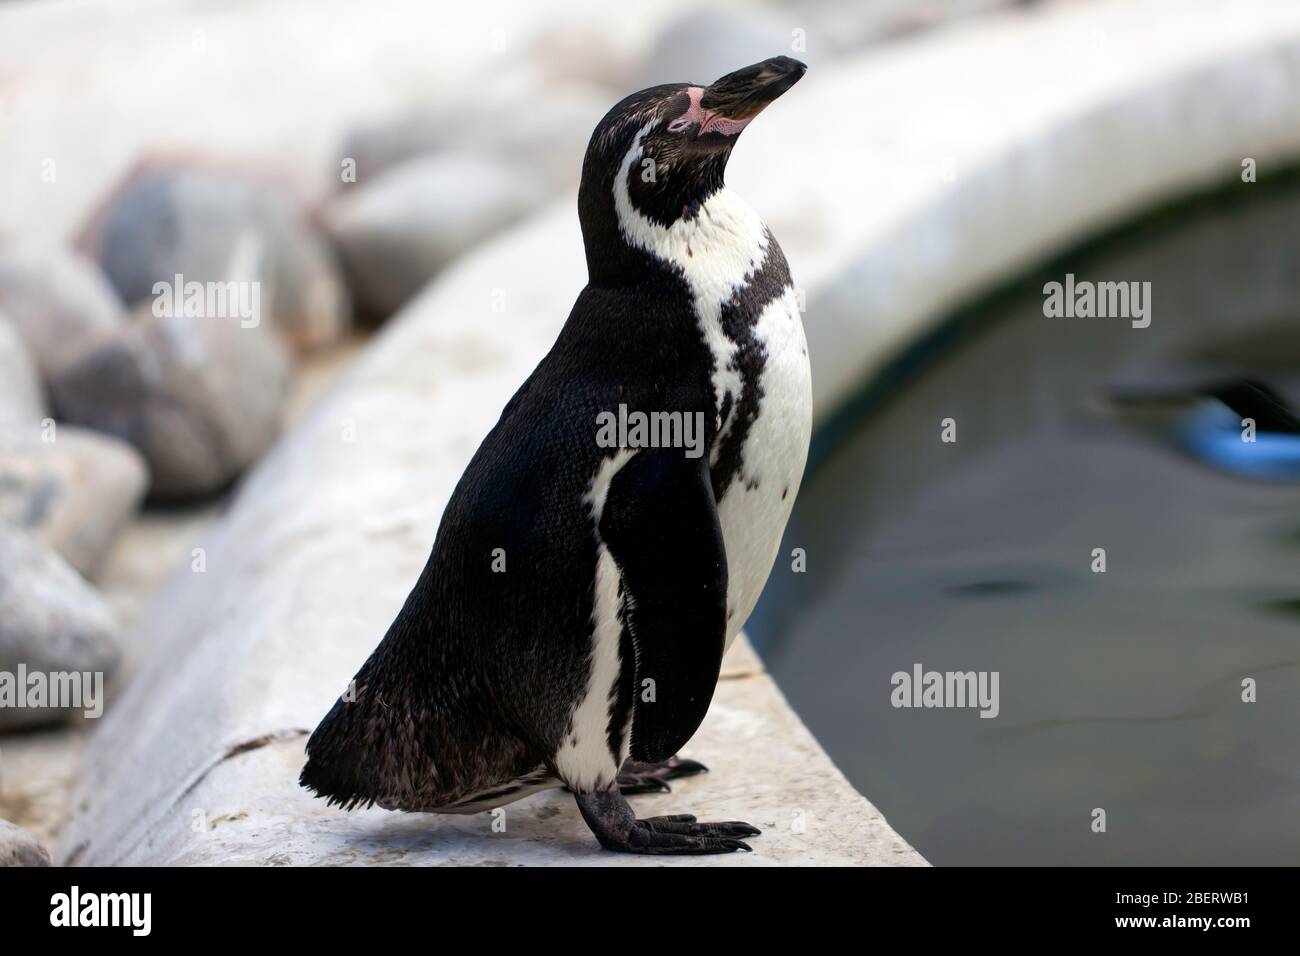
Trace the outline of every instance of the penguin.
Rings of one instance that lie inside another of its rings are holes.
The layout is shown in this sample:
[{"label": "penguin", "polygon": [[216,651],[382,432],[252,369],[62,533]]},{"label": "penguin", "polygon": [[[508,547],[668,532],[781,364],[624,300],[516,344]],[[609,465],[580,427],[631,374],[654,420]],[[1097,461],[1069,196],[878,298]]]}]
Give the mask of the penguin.
[{"label": "penguin", "polygon": [[[584,156],[578,205],[589,278],[550,351],[516,392],[466,468],[444,511],[429,559],[401,610],[370,658],[309,738],[300,783],[333,805],[465,814],[492,809],[548,788],[567,787],[598,844],[609,850],[651,855],[744,852],[759,829],[739,821],[707,823],[685,814],[637,819],[625,794],[667,788],[665,781],[705,769],[676,755],[698,729],[713,698],[723,656],[753,610],[770,572],[806,465],[812,422],[811,373],[798,299],[782,249],[759,216],[724,184],[724,171],[738,136],[759,113],[805,75],[804,63],[781,55],[725,75],[709,86],[683,83],[655,86],[624,98],[598,123]],[[700,422],[701,442],[645,440],[644,429],[627,429],[621,444],[603,440],[601,423],[613,414],[665,422]]]}]

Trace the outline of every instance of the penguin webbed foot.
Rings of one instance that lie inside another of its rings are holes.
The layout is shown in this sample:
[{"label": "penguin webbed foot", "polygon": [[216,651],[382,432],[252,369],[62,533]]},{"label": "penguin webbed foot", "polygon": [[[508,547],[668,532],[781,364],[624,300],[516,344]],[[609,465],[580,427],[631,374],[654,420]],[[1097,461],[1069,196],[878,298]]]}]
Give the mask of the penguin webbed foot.
[{"label": "penguin webbed foot", "polygon": [[665,761],[656,763],[627,760],[621,769],[616,780],[619,789],[625,795],[661,792],[672,792],[667,780],[691,776],[701,773],[708,772],[708,768],[696,761],[674,756]]},{"label": "penguin webbed foot", "polygon": [[575,792],[575,799],[584,819],[602,846],[613,851],[646,854],[712,854],[752,850],[739,838],[758,835],[761,831],[747,823],[736,821],[713,823],[701,823],[692,815],[684,814],[637,819],[617,784],[607,790],[585,793]]}]

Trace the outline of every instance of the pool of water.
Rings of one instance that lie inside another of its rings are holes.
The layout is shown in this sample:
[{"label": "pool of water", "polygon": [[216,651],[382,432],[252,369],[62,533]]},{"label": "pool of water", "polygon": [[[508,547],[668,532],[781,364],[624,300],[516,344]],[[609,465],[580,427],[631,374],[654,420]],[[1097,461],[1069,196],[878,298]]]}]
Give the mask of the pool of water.
[{"label": "pool of water", "polygon": [[[1296,864],[1300,857],[1300,473],[1266,480],[1235,474],[1198,458],[1177,441],[1178,425],[1197,408],[1196,386],[1243,374],[1300,399],[1300,187],[1292,182],[1195,202],[1065,257],[950,322],[944,332],[897,367],[820,438],[822,453],[800,493],[782,553],[806,549],[805,573],[780,560],[749,630],[784,693],[839,766],[919,851],[935,864]],[[1121,319],[1045,318],[1043,284],[1068,272],[1085,281],[1151,281],[1152,321],[1146,329]],[[891,675],[918,665],[938,671],[997,671],[999,716],[983,720],[974,709],[893,707]],[[1161,401],[1115,404],[1112,396],[1159,391]],[[955,420],[956,442],[941,442],[942,420]],[[1256,682],[1256,702],[1241,700],[1247,678]],[[1105,550],[1105,572],[1096,572],[1095,548]],[[1105,832],[1095,832],[1096,809],[1105,810]]]}]

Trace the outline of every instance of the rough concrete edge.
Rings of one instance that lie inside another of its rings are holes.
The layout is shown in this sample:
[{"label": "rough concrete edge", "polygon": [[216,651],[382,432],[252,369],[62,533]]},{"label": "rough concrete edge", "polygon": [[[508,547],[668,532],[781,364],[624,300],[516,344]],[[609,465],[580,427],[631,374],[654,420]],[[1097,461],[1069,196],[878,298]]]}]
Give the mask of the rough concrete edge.
[{"label": "rough concrete edge", "polygon": [[[91,865],[373,865],[358,848],[378,840],[392,842],[391,863],[403,865],[637,866],[641,865],[738,866],[822,865],[835,866],[926,866],[930,865],[846,779],[791,708],[742,633],[726,657],[711,716],[722,710],[741,711],[762,721],[765,745],[788,768],[792,757],[800,763],[792,778],[813,779],[822,805],[805,807],[814,818],[834,823],[833,839],[828,843],[818,834],[795,836],[783,820],[761,819],[765,834],[754,841],[755,853],[670,860],[608,853],[599,849],[577,820],[576,811],[562,790],[534,796],[510,808],[512,815],[545,816],[548,828],[557,824],[556,805],[569,819],[553,844],[522,837],[522,844],[498,851],[484,831],[469,833],[468,818],[362,811],[377,818],[373,835],[351,826],[358,814],[345,815],[299,793],[293,775],[276,774],[285,778],[284,808],[279,816],[256,801],[210,818],[208,825],[223,832],[220,840],[199,834],[180,846],[154,844],[152,828],[144,828],[137,843],[119,857],[91,859]],[[180,799],[198,806],[222,807],[221,794],[239,790],[241,776],[265,779],[270,773],[255,768],[256,763],[299,765],[305,732],[293,729],[268,732],[214,759],[187,788]],[[690,810],[720,784],[734,788],[747,782],[734,769],[723,778],[675,782],[672,801],[685,799]],[[686,751],[712,762],[725,753],[724,726],[708,719]],[[446,847],[410,849],[412,829]],[[81,849],[75,846],[65,850],[61,865],[81,865]],[[310,803],[319,816],[295,818],[294,801]],[[312,827],[331,831],[326,839],[303,838]],[[742,806],[744,802],[729,794],[720,802]],[[732,763],[744,764],[745,754],[732,753]],[[267,838],[280,827],[284,838]],[[791,855],[803,853],[805,858],[792,863]],[[769,709],[778,719],[762,719]],[[645,812],[666,812],[675,806]]]}]

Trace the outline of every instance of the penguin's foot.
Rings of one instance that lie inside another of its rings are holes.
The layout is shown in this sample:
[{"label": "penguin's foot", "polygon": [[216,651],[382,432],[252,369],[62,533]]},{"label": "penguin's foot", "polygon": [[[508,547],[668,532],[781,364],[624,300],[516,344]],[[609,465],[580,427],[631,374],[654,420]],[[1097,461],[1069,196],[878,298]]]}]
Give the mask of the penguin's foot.
[{"label": "penguin's foot", "polygon": [[658,792],[671,792],[671,787],[667,784],[668,780],[694,775],[709,771],[707,767],[695,761],[674,756],[660,763],[638,762],[629,760],[625,762],[617,777],[617,786],[624,795],[628,795]]},{"label": "penguin's foot", "polygon": [[575,792],[575,798],[584,819],[602,846],[613,851],[648,854],[705,854],[726,853],[752,849],[738,838],[758,835],[762,831],[744,822],[699,823],[694,816],[684,814],[637,819],[617,783],[607,790],[585,793]]}]

